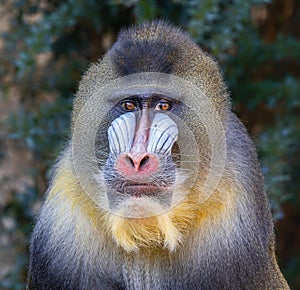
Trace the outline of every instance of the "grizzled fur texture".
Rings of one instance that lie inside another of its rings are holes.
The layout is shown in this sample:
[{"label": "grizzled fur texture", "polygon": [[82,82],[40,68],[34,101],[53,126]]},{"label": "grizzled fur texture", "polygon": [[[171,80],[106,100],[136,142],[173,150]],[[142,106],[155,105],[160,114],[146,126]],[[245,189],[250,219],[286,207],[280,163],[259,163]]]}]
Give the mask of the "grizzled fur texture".
[{"label": "grizzled fur texture", "polygon": [[[289,289],[278,267],[275,256],[273,225],[255,149],[244,127],[233,113],[225,86],[217,64],[180,30],[162,22],[158,21],[127,29],[121,32],[117,41],[99,63],[92,64],[83,77],[74,102],[73,117],[73,125],[85,101],[101,86],[118,77],[140,72],[161,72],[178,76],[187,80],[201,88],[205,95],[210,97],[221,117],[226,136],[227,154],[225,170],[218,186],[212,196],[200,205],[192,195],[197,193],[197,182],[191,190],[190,196],[172,211],[171,225],[182,233],[182,237],[176,248],[172,250],[163,247],[163,237],[158,237],[157,244],[141,247],[136,251],[128,251],[119,245],[123,236],[114,239],[110,228],[113,218],[96,205],[83,191],[77,179],[73,166],[70,146],[62,153],[32,236],[28,289],[79,289],[133,289],[177,290],[186,289],[237,289]],[[196,140],[201,148],[206,148],[205,140],[196,135]],[[192,120],[189,124],[196,133],[198,123]],[[138,224],[141,229],[147,223],[146,219]],[[185,120],[193,119],[185,112]]]}]

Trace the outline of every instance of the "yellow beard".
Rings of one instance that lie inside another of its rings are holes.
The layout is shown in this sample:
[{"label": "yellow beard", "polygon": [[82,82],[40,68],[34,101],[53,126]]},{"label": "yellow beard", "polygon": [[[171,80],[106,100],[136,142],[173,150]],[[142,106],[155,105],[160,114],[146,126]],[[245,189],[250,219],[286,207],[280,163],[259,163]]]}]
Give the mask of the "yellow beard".
[{"label": "yellow beard", "polygon": [[[176,206],[161,214],[153,215],[149,217],[135,218],[128,218],[124,212],[125,210],[120,209],[116,214],[109,213],[106,217],[107,226],[109,229],[116,243],[127,251],[127,252],[136,251],[140,248],[151,248],[156,247],[160,248],[164,247],[170,251],[174,251],[181,243],[184,236],[191,228],[193,224],[198,223],[201,215],[202,218],[208,213],[200,207],[203,207],[197,203],[198,195],[196,194],[191,194],[183,201],[182,201]],[[212,202],[211,205],[214,210],[220,209],[221,204]],[[146,203],[141,200],[142,205]]]},{"label": "yellow beard", "polygon": [[[212,196],[208,198],[205,202],[199,203],[200,192],[194,188],[189,193],[185,198],[175,206],[164,213],[144,218],[131,218],[125,217],[124,211],[120,210],[117,214],[108,213],[105,217],[107,229],[110,229],[110,233],[117,244],[125,249],[127,252],[136,251],[140,248],[146,248],[155,247],[160,248],[164,247],[170,251],[174,251],[183,241],[186,236],[192,229],[200,226],[204,233],[209,231],[208,226],[210,228],[218,225],[224,214],[231,215],[235,208],[233,199],[235,190],[228,184],[221,183]],[[147,210],[146,206],[142,209]],[[145,201],[140,204],[145,204]]]},{"label": "yellow beard", "polygon": [[[186,197],[175,206],[164,212],[156,215],[158,204],[150,201],[143,202],[137,200],[135,204],[129,202],[133,207],[124,206],[114,213],[103,211],[91,201],[82,190],[78,183],[75,175],[70,170],[60,170],[57,175],[55,181],[49,194],[47,199],[52,199],[59,194],[58,206],[62,206],[65,203],[71,205],[71,211],[75,211],[73,218],[77,221],[78,227],[82,223],[82,229],[88,225],[76,216],[78,216],[76,209],[80,211],[88,222],[99,234],[106,235],[109,240],[112,237],[116,244],[128,252],[137,251],[141,248],[164,248],[170,251],[174,251],[183,241],[183,238],[189,233],[191,229],[197,227],[201,224],[203,230],[205,230],[205,220],[211,219],[210,227],[216,222],[226,207],[228,212],[232,212],[232,201],[234,194],[233,190],[224,189],[228,186],[220,186],[209,199],[203,203],[199,203],[199,191],[193,188]],[[127,217],[130,210],[142,213],[150,217]],[[62,208],[61,212],[64,217],[65,213]]]},{"label": "yellow beard", "polygon": [[109,224],[111,225],[111,229],[112,235],[116,243],[120,246],[124,248],[127,252],[136,251],[140,248],[159,246],[163,246],[171,251],[175,249],[181,240],[181,234],[179,230],[175,227],[168,214],[164,214],[162,215],[153,217],[145,218],[126,218],[114,215],[110,215],[109,220]]}]

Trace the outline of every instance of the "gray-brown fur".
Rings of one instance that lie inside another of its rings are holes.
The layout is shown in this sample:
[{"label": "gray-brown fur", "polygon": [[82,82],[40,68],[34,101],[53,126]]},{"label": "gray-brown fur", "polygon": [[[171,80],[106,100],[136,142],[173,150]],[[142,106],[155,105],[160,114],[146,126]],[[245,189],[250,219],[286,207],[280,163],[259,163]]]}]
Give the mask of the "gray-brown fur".
[{"label": "gray-brown fur", "polygon": [[[81,187],[76,180],[76,175],[73,167],[70,145],[63,153],[53,177],[54,184],[61,171],[66,170],[75,176],[74,180],[66,176],[66,184],[73,189],[67,194],[58,192],[53,196],[47,197],[37,222],[31,241],[31,253],[28,289],[129,289],[133,290],[146,289],[164,290],[169,289],[231,289],[289,289],[279,269],[275,258],[273,225],[267,200],[263,188],[263,180],[259,167],[255,149],[244,127],[230,110],[230,104],[225,86],[217,65],[208,55],[203,52],[180,30],[162,22],[155,22],[125,30],[121,33],[117,42],[99,63],[91,65],[80,84],[74,104],[73,119],[74,123],[83,104],[99,87],[116,78],[127,74],[146,71],[156,71],[174,74],[190,81],[201,88],[212,100],[220,114],[226,135],[227,149],[226,167],[221,182],[226,188],[232,186],[235,202],[233,211],[221,216],[231,220],[222,219],[220,223],[215,224],[214,211],[209,211],[205,220],[200,223],[195,222],[187,229],[182,245],[172,252],[162,248],[144,249],[129,253],[116,245],[105,228],[105,221],[97,228],[92,227],[89,218],[85,213],[87,205],[94,214],[98,210],[86,196],[76,196],[74,204],[70,204],[70,196],[85,194],[76,190]],[[192,131],[197,131],[198,124],[185,115],[186,120],[190,122]],[[201,136],[197,136],[197,142],[201,143]],[[78,235],[78,224],[82,231]],[[205,148],[205,144],[199,144],[201,148]],[[146,57],[149,50],[150,57]]]}]

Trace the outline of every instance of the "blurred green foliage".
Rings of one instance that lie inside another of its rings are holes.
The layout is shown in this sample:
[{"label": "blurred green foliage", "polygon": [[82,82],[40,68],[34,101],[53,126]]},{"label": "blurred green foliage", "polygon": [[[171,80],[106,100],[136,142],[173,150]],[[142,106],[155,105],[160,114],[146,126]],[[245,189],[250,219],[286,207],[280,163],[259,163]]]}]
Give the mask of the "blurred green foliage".
[{"label": "blurred green foliage", "polygon": [[[11,87],[17,86],[21,93],[21,104],[18,109],[2,122],[3,128],[0,133],[1,140],[9,139],[20,144],[32,152],[34,159],[34,166],[28,171],[35,183],[23,192],[14,192],[12,201],[3,209],[2,215],[14,217],[18,228],[28,238],[32,225],[34,201],[40,199],[46,183],[49,166],[55,158],[68,135],[71,106],[74,93],[81,74],[91,61],[97,61],[109,47],[122,27],[156,18],[162,18],[179,25],[203,48],[213,54],[220,63],[224,71],[237,113],[246,123],[257,144],[265,176],[266,188],[271,198],[271,205],[275,219],[283,218],[282,203],[287,202],[296,209],[299,202],[300,149],[300,117],[299,83],[300,71],[300,48],[299,33],[293,28],[299,21],[300,5],[288,0],[293,13],[288,15],[284,12],[285,5],[278,0],[206,0],[200,1],[118,0],[88,1],[74,0],[61,1],[51,0],[46,2],[18,0],[7,1],[1,0],[1,4],[9,20],[9,29],[1,34],[2,46],[0,60],[0,73],[4,80],[8,74],[12,77],[0,83],[0,88],[3,98],[9,94]],[[0,284],[0,289],[22,289],[26,270],[26,253],[21,253],[14,269]],[[284,270],[291,286],[300,290],[300,281],[295,277],[300,276],[300,248],[297,253],[285,258]],[[43,64],[39,62],[39,57],[44,55],[47,61]],[[40,98],[49,93],[53,98]],[[256,18],[256,14],[266,16]]]}]

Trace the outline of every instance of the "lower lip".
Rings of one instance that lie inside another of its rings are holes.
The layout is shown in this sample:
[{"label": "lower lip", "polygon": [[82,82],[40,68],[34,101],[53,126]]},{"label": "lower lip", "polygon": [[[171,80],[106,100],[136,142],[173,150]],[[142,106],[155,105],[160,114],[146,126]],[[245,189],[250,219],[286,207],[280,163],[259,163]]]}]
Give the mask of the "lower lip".
[{"label": "lower lip", "polygon": [[166,187],[147,186],[140,185],[136,185],[134,186],[127,186],[124,188],[124,192],[131,195],[154,195],[167,191],[168,188]]}]

